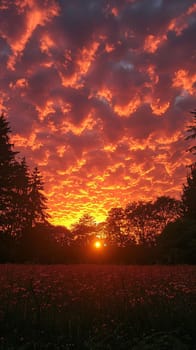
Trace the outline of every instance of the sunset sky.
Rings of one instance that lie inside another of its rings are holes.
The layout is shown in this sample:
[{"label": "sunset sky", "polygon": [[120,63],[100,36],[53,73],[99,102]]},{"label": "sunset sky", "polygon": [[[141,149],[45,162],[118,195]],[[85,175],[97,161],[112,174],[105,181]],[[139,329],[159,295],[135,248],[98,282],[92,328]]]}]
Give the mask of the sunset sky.
[{"label": "sunset sky", "polygon": [[167,195],[179,198],[183,182],[185,182],[187,171],[186,165],[190,163],[191,157],[185,150],[189,144],[184,140],[186,124],[191,120],[190,111],[196,108],[196,59],[195,55],[196,5],[194,0],[21,0],[0,0],[0,111],[4,111],[10,123],[12,131],[12,141],[21,156],[25,156],[30,169],[37,165],[43,176],[50,214],[52,223],[69,226],[85,213],[93,214],[97,222],[103,221],[110,207],[123,206],[135,200],[152,200],[161,195]]}]

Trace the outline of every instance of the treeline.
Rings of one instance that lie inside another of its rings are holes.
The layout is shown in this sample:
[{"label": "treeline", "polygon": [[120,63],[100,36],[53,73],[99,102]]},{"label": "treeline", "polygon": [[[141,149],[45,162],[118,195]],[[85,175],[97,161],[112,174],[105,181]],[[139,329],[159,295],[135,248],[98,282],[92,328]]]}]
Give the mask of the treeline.
[{"label": "treeline", "polygon": [[13,145],[11,144],[9,135],[11,131],[7,120],[1,114],[0,119],[0,232],[1,236],[9,236],[18,238],[22,237],[25,232],[33,227],[38,223],[43,223],[47,221],[48,216],[46,212],[46,198],[43,193],[43,181],[39,171],[36,167],[30,174],[25,158],[20,159],[17,152],[13,151]]},{"label": "treeline", "polygon": [[[25,159],[19,157],[19,153],[15,152],[10,140],[10,126],[5,117],[1,114],[0,119],[0,262],[16,262],[55,263],[87,263],[91,262],[144,264],[153,263],[196,263],[196,162],[190,166],[186,182],[182,188],[181,201],[167,196],[162,196],[153,201],[141,201],[130,203],[125,208],[119,207],[110,209],[105,222],[97,224],[91,214],[86,214],[69,229],[62,226],[54,226],[49,223],[47,211],[47,199],[44,194],[44,186],[42,176],[37,168],[30,172]],[[193,125],[189,126],[187,138],[196,139],[196,114],[194,110]],[[99,239],[102,248],[95,250],[94,245],[95,239]],[[195,154],[196,148],[192,146],[189,151]]]}]

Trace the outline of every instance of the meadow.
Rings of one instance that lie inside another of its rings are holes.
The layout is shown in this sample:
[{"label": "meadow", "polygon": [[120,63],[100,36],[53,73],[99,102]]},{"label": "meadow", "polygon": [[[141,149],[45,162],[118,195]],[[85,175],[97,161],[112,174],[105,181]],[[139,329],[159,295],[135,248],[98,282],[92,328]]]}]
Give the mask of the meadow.
[{"label": "meadow", "polygon": [[0,269],[0,350],[23,349],[23,350],[54,349],[85,349],[89,350],[130,349],[136,350],[145,349],[161,350],[166,349],[191,350],[196,349],[196,337],[195,333],[196,317],[196,266],[142,266],[108,265],[23,265],[1,264]]}]

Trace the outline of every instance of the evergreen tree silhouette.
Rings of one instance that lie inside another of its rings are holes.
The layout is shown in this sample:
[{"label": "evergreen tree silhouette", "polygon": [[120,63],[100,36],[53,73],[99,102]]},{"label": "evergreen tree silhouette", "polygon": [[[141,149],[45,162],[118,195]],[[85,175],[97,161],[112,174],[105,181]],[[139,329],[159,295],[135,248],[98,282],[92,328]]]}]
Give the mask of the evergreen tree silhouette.
[{"label": "evergreen tree silhouette", "polygon": [[22,161],[17,163],[17,175],[15,181],[15,197],[14,204],[15,202],[14,214],[14,228],[15,234],[19,237],[28,229],[29,223],[29,219],[31,211],[30,207],[31,205],[29,196],[30,186],[30,177],[25,157],[24,159],[23,157]]},{"label": "evergreen tree silhouette", "polygon": [[29,227],[31,228],[36,226],[36,224],[43,223],[47,223],[47,218],[48,220],[49,216],[47,213],[47,204],[46,206],[47,199],[43,192],[44,188],[44,185],[42,177],[37,167],[35,167],[32,174],[30,178],[30,184],[29,201],[30,207],[29,214]]},{"label": "evergreen tree silhouette", "polygon": [[[192,124],[188,126],[187,131],[189,134],[186,138],[186,140],[192,139],[196,139],[196,109],[193,111],[191,111],[191,114],[193,114],[193,119]],[[188,149],[192,154],[196,155],[196,145],[194,145]]]},{"label": "evergreen tree silhouette", "polygon": [[14,213],[15,201],[15,182],[17,175],[17,167],[18,165],[16,161],[15,157],[18,152],[13,151],[13,144],[11,144],[9,135],[11,131],[9,123],[5,118],[3,114],[0,117],[0,231],[7,234],[12,232],[12,225]]},{"label": "evergreen tree silhouette", "polygon": [[187,179],[187,183],[183,185],[182,201],[183,205],[183,211],[184,217],[187,217],[196,220],[196,163],[194,163],[191,167],[191,171],[189,175],[188,173]]},{"label": "evergreen tree silhouette", "polygon": [[47,200],[43,192],[44,187],[42,177],[38,169],[34,169],[32,174],[30,176],[25,157],[20,161],[15,157],[20,153],[13,150],[13,145],[10,141],[10,136],[11,130],[9,123],[2,114],[0,117],[0,232],[6,235],[19,238],[28,230],[40,223],[46,223],[48,217],[46,203]]}]

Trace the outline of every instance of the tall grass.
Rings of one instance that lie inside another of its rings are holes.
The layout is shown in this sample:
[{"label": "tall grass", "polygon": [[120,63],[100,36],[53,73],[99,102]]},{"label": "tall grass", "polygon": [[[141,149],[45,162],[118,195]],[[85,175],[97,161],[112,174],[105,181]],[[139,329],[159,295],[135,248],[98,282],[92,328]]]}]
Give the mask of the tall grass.
[{"label": "tall grass", "polygon": [[133,349],[196,349],[195,325],[196,321],[196,266],[118,266],[96,265],[0,265],[0,349],[6,350],[13,349]]}]

